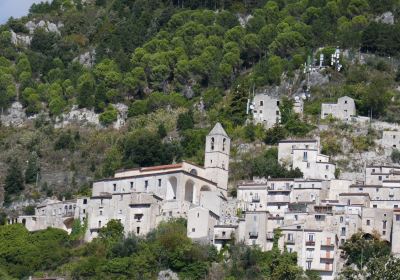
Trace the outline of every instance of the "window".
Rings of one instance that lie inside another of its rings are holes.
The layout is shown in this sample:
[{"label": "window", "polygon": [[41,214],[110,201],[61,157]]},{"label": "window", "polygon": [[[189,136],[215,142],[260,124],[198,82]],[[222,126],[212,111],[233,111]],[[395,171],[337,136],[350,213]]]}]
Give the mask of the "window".
[{"label": "window", "polygon": [[377,208],[377,204],[376,206],[374,203],[373,208]]},{"label": "window", "polygon": [[277,207],[279,211],[281,208],[281,206],[279,205]]},{"label": "window", "polygon": [[307,168],[310,168],[310,163],[307,163]]},{"label": "window", "polygon": [[113,184],[113,189],[115,193],[116,190],[116,184]]},{"label": "window", "polygon": [[386,235],[386,231],[382,231],[382,235]]},{"label": "window", "polygon": [[306,253],[306,257],[310,259],[311,258],[313,258],[314,253],[314,249],[312,248],[307,248]]},{"label": "window", "polygon": [[140,227],[137,227],[136,229],[136,233],[139,234],[140,234]]},{"label": "window", "polygon": [[344,220],[342,216],[340,218],[340,223],[343,223]]},{"label": "window", "polygon": [[259,102],[260,106],[263,106],[263,101],[262,100]]},{"label": "window", "polygon": [[140,222],[143,216],[143,214],[134,214],[134,218],[136,222]]},{"label": "window", "polygon": [[387,221],[385,219],[383,222],[383,229],[386,229]]},{"label": "window", "polygon": [[314,241],[314,234],[309,234],[308,237],[308,241],[312,241],[310,242]]},{"label": "window", "polygon": [[226,142],[226,138],[224,138],[223,141],[223,145],[222,150],[225,151]]},{"label": "window", "polygon": [[197,213],[197,217],[199,218],[199,213]]},{"label": "window", "polygon": [[101,228],[101,221],[98,221],[98,228]]},{"label": "window", "polygon": [[293,238],[293,234],[292,233],[288,233],[287,236],[287,240],[289,241],[293,241],[294,239]]},{"label": "window", "polygon": [[215,141],[213,136],[211,139],[211,150],[214,150],[214,147]]},{"label": "window", "polygon": [[396,215],[396,221],[400,221],[400,215]]},{"label": "window", "polygon": [[344,103],[347,104],[347,100],[346,99]]},{"label": "window", "polygon": [[360,186],[359,191],[363,191],[363,188],[361,187]]},{"label": "window", "polygon": [[84,208],[83,211],[84,215],[86,212],[86,210]]},{"label": "window", "polygon": [[378,176],[378,180],[381,181],[382,181],[382,176]]},{"label": "window", "polygon": [[397,138],[395,137],[397,136],[393,135],[393,139]]},{"label": "window", "polygon": [[329,170],[329,165],[326,165],[326,170]]},{"label": "window", "polygon": [[372,169],[372,173],[375,173],[375,169]]},{"label": "window", "polygon": [[83,204],[87,204],[87,199],[83,199]]},{"label": "window", "polygon": [[100,217],[101,216],[103,215],[103,211],[101,209],[99,212]]},{"label": "window", "polygon": [[398,208],[398,205],[394,205],[394,208]]},{"label": "window", "polygon": [[103,205],[103,199],[100,200],[100,205]]},{"label": "window", "polygon": [[303,185],[299,184],[299,188],[303,187],[301,186]]},{"label": "window", "polygon": [[307,152],[303,152],[303,161],[307,161],[307,156],[308,158]]},{"label": "window", "polygon": [[195,228],[192,228],[192,232],[195,232]]},{"label": "window", "polygon": [[298,219],[298,215],[294,215],[295,220],[297,221]]},{"label": "window", "polygon": [[145,191],[147,191],[148,187],[148,180],[145,180]]},{"label": "window", "polygon": [[130,182],[130,188],[132,191],[133,187],[133,182]]},{"label": "window", "polygon": [[312,261],[308,261],[306,262],[307,270],[311,270],[311,267]]},{"label": "window", "polygon": [[366,220],[366,225],[369,226],[370,226],[370,220]]},{"label": "window", "polygon": [[276,112],[276,115],[279,115],[280,113],[280,111],[278,109]]},{"label": "window", "polygon": [[158,179],[158,187],[161,187],[162,183],[162,179]]},{"label": "window", "polygon": [[226,232],[224,230],[222,233],[222,236],[226,236]]},{"label": "window", "polygon": [[277,104],[278,108],[280,105],[280,101],[278,99]]},{"label": "window", "polygon": [[341,229],[341,235],[344,236],[346,235],[346,229],[347,228],[343,227]]},{"label": "window", "polygon": [[172,211],[169,211],[169,217],[172,217]]}]

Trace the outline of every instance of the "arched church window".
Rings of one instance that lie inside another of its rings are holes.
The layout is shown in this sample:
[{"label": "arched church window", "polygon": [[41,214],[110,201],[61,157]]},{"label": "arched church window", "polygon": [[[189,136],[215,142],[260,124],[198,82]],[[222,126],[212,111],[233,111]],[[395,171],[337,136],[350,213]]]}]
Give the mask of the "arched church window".
[{"label": "arched church window", "polygon": [[223,145],[222,150],[225,151],[226,139],[225,137],[223,140]]},{"label": "arched church window", "polygon": [[215,140],[214,142],[214,137],[212,137],[211,140],[211,150],[214,150],[214,146]]}]

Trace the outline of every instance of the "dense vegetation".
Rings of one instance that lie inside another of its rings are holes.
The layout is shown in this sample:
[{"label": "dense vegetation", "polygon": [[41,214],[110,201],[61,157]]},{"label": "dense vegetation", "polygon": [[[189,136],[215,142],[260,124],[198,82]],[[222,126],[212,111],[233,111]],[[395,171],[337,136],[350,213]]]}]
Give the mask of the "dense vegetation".
[{"label": "dense vegetation", "polygon": [[175,272],[183,279],[272,279],[276,280],[319,279],[312,273],[308,276],[298,267],[295,254],[286,252],[279,252],[276,239],[273,251],[267,252],[262,252],[257,247],[253,248],[242,244],[233,245],[229,243],[219,254],[213,246],[193,243],[186,235],[186,225],[184,220],[173,220],[163,224],[143,238],[132,235],[124,237],[123,228],[120,222],[112,220],[101,231],[98,238],[88,244],[80,245],[84,225],[75,224],[72,234],[68,236],[63,230],[51,229],[30,233],[21,225],[0,226],[0,279],[19,279],[33,274],[40,276],[46,273],[50,275],[62,275],[75,279],[155,279],[161,270],[170,269]]}]

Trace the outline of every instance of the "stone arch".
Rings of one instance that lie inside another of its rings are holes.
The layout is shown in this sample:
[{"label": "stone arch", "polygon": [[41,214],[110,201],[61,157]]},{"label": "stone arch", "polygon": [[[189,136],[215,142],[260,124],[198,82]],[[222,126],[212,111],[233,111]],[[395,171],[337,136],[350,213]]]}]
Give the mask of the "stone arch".
[{"label": "stone arch", "polygon": [[194,202],[194,182],[192,180],[188,180],[187,182],[186,180],[185,187],[184,200],[188,201],[192,203]]},{"label": "stone arch", "polygon": [[177,178],[174,176],[170,176],[167,182],[166,200],[171,200],[176,199],[177,193]]}]

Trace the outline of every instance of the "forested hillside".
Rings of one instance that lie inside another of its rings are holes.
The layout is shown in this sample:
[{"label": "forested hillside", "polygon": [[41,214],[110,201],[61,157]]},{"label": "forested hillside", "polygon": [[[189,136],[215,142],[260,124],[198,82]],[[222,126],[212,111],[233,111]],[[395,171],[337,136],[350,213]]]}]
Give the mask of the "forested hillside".
[{"label": "forested hillside", "polygon": [[[70,198],[90,193],[92,180],[112,176],[117,169],[170,163],[187,160],[203,164],[205,136],[217,121],[221,122],[232,139],[230,178],[230,195],[235,195],[235,182],[255,176],[278,178],[302,177],[300,170],[292,170],[278,163],[276,145],[279,140],[289,137],[320,137],[323,141],[322,152],[333,157],[338,167],[337,178],[342,168],[358,168],[349,159],[349,153],[358,155],[375,149],[376,131],[370,127],[354,127],[332,120],[321,122],[319,118],[322,102],[336,102],[337,98],[346,95],[355,99],[358,114],[393,123],[400,123],[399,61],[400,41],[399,0],[202,0],[54,0],[33,5],[25,18],[12,19],[0,26],[0,104],[2,115],[6,115],[12,105],[19,101],[28,118],[20,125],[1,124],[0,129],[0,180],[3,205],[0,222],[4,225],[6,214],[32,214],[33,207],[46,197]],[[178,220],[162,225],[145,238],[123,237],[119,223],[111,224],[102,230],[100,239],[82,246],[82,231],[85,225],[75,224],[71,236],[60,230],[50,229],[30,234],[20,225],[0,226],[0,279],[21,279],[30,275],[66,275],[72,279],[154,279],[160,270],[171,269],[183,279],[318,279],[316,275],[300,270],[294,254],[273,249],[269,252],[234,244],[218,254],[213,247],[196,244],[186,237],[185,221]],[[282,90],[281,125],[269,129],[250,123],[251,115],[246,114],[247,99],[255,91],[271,91]],[[70,111],[84,109],[97,114],[101,125],[64,125],[62,121]],[[320,74],[320,80],[306,88],[305,62],[318,60],[322,52],[327,67]],[[293,93],[309,91],[310,97],[305,101],[303,118],[293,111]],[[330,57],[338,46],[342,51],[341,61],[343,68],[338,72],[330,65]],[[127,117],[117,129],[114,125],[119,118],[121,104],[127,106]],[[399,152],[392,155],[393,162],[400,162]],[[318,130],[319,125],[327,126],[326,130]]]}]

